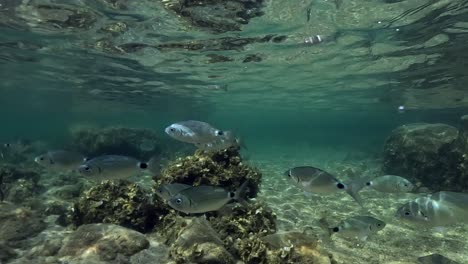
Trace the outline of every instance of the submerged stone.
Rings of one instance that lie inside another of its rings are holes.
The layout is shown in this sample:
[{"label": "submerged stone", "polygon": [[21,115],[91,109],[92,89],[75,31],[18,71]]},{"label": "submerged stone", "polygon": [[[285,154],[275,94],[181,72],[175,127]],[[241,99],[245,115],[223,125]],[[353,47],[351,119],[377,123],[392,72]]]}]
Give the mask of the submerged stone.
[{"label": "submerged stone", "polygon": [[76,129],[71,132],[72,142],[72,147],[90,158],[102,155],[125,155],[140,159],[145,162],[154,156],[160,155],[162,151],[161,140],[157,134],[151,130],[147,129],[116,127],[111,127],[102,129],[92,128],[80,128]]},{"label": "submerged stone", "polygon": [[35,236],[39,233],[46,228],[46,224],[43,220],[40,214],[27,208],[22,207],[18,207],[14,205],[6,203],[0,203],[0,242],[3,241],[7,243],[7,245],[16,247],[21,245],[22,240],[28,239]]},{"label": "submerged stone", "polygon": [[171,244],[171,248],[170,253],[172,258],[178,263],[184,263],[227,264],[235,263],[232,255],[227,251],[217,233],[211,226],[209,222],[203,217],[187,219],[181,221],[176,239]]},{"label": "submerged stone", "polygon": [[460,133],[455,127],[444,124],[436,124],[418,123],[416,124],[404,125],[394,130],[385,142],[384,151],[384,164],[383,169],[386,174],[392,174],[410,178],[420,182],[425,186],[435,191],[444,190],[459,191],[468,189],[468,182],[466,176],[463,175],[457,167],[460,163],[464,147],[460,143]]},{"label": "submerged stone", "polygon": [[123,227],[111,224],[90,224],[81,226],[73,233],[67,237],[58,254],[62,261],[67,260],[81,259],[82,260],[99,258],[97,259],[111,262],[118,259],[119,255],[129,257],[149,247],[149,242],[143,234]]},{"label": "submerged stone", "polygon": [[36,171],[29,169],[23,169],[13,165],[9,165],[5,164],[0,166],[0,183],[1,195],[4,200],[9,201],[20,204],[26,202],[39,193],[40,189],[39,184],[40,176]]}]

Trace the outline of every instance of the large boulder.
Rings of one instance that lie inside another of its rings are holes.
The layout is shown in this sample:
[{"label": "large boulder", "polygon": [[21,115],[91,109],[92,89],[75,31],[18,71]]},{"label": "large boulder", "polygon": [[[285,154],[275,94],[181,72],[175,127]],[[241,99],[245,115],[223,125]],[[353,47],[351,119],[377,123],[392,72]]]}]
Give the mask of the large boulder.
[{"label": "large boulder", "polygon": [[391,135],[386,139],[384,150],[384,162],[383,169],[385,174],[394,174],[410,178],[420,183],[434,191],[445,190],[459,191],[464,190],[468,190],[468,182],[466,176],[466,170],[460,167],[463,164],[464,154],[467,145],[463,143],[462,137],[463,133],[456,128],[452,126],[444,124],[437,124],[417,123],[415,124],[403,125],[392,131]]}]

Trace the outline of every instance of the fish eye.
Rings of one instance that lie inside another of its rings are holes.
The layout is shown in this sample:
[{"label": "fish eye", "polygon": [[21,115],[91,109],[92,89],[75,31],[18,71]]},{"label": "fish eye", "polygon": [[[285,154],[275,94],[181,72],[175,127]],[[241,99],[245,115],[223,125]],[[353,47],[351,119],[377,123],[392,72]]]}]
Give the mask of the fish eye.
[{"label": "fish eye", "polygon": [[378,222],[377,226],[380,227],[383,225],[379,223]]},{"label": "fish eye", "polygon": [[216,135],[220,136],[224,135],[224,132],[220,130],[218,130],[217,132],[216,130]]},{"label": "fish eye", "polygon": [[181,204],[182,203],[182,199],[178,198],[178,200],[177,198],[175,202],[177,203],[175,204]]},{"label": "fish eye", "polygon": [[43,161],[44,159],[44,157],[40,157],[39,160]]},{"label": "fish eye", "polygon": [[344,184],[340,183],[336,183],[338,184],[336,185],[338,189],[344,189],[345,188]]},{"label": "fish eye", "polygon": [[169,129],[171,132],[175,132],[175,128],[171,128]]},{"label": "fish eye", "polygon": [[408,215],[409,217],[410,213],[409,211],[405,211],[404,213],[407,217]]},{"label": "fish eye", "polygon": [[88,167],[87,165],[84,169],[87,171],[91,170],[90,169],[89,165]]}]

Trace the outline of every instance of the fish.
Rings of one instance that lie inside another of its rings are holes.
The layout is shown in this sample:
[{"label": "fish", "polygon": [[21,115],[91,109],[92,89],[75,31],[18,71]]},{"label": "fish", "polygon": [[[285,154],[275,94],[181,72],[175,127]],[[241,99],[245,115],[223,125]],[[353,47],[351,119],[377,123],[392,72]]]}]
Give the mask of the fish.
[{"label": "fish", "polygon": [[286,175],[296,186],[309,193],[318,194],[330,194],[338,192],[343,191],[349,194],[358,204],[362,206],[362,201],[357,192],[362,188],[361,184],[357,184],[357,182],[348,184],[345,184],[329,173],[325,171],[315,167],[309,166],[298,166],[290,169],[285,172]]},{"label": "fish", "polygon": [[366,183],[366,185],[380,192],[391,193],[406,193],[410,192],[414,189],[414,185],[408,180],[402,177],[394,175],[385,175],[376,178]]},{"label": "fish", "polygon": [[245,193],[246,195],[248,181],[246,181],[234,192],[230,192],[223,188],[222,187],[205,185],[195,186],[185,189],[174,195],[168,200],[168,204],[174,209],[189,214],[204,213],[219,210],[232,200],[240,202],[241,204],[245,204]]},{"label": "fish", "polygon": [[440,191],[423,197],[420,197],[401,206],[397,211],[395,215],[397,218],[408,223],[428,228],[449,226],[458,223],[468,223],[468,194],[464,193],[444,191]]},{"label": "fish", "polygon": [[55,170],[64,170],[62,171],[72,170],[76,169],[78,166],[86,161],[86,158],[81,154],[77,152],[64,150],[52,150],[54,151],[49,151],[34,158],[34,161],[38,164],[48,169]]},{"label": "fish", "polygon": [[172,124],[165,128],[165,133],[171,137],[177,140],[188,143],[197,144],[204,144],[211,143],[217,140],[219,137],[224,135],[224,131],[218,129],[205,122],[192,120],[184,121]]},{"label": "fish", "polygon": [[338,234],[346,238],[357,238],[362,241],[366,241],[368,237],[375,234],[385,228],[386,224],[385,222],[371,216],[354,216],[344,220],[334,227],[330,227],[325,218],[320,219],[319,222],[320,227],[321,227],[328,232],[329,236],[331,236],[334,234]]},{"label": "fish", "polygon": [[135,175],[143,171],[148,169],[148,164],[144,162],[141,162],[134,158],[125,156],[117,155],[104,155],[91,159],[87,161],[83,164],[78,167],[78,170],[81,175],[98,179],[118,179],[127,178]]},{"label": "fish", "polygon": [[229,131],[225,131],[223,136],[221,136],[214,141],[209,143],[199,144],[194,144],[196,147],[202,150],[209,151],[218,151],[226,149],[233,147],[246,148],[245,144],[241,140],[241,139],[235,136],[233,132]]},{"label": "fish", "polygon": [[169,184],[164,184],[159,187],[156,191],[156,195],[162,199],[162,200],[167,201],[173,196],[179,193],[180,191],[193,187],[192,185],[183,184],[179,183],[171,183]]}]

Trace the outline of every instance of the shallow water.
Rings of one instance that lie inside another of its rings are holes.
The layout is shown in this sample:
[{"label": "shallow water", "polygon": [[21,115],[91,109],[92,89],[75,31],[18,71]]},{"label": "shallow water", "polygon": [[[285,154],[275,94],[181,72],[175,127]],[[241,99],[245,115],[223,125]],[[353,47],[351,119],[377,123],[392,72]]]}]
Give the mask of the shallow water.
[{"label": "shallow water", "polygon": [[[332,220],[363,212],[350,198],[339,196],[307,196],[286,181],[282,174],[287,168],[303,165],[319,166],[347,180],[357,176],[377,177],[381,172],[384,142],[394,128],[404,124],[424,122],[449,124],[458,127],[460,117],[467,113],[468,101],[466,65],[468,32],[468,1],[433,0],[373,1],[356,0],[232,1],[262,3],[245,11],[249,14],[264,13],[246,21],[226,30],[222,23],[207,24],[179,13],[169,7],[193,1],[171,1],[0,0],[0,112],[0,142],[15,142],[22,139],[40,143],[42,150],[67,146],[70,142],[70,134],[78,128],[120,126],[152,129],[171,147],[167,160],[187,151],[186,145],[174,143],[164,132],[165,126],[178,121],[191,119],[207,121],[222,129],[232,129],[244,140],[248,148],[242,152],[245,159],[263,172],[260,200],[265,200],[277,212],[279,229],[283,231],[302,231],[307,225],[318,233],[317,222],[323,214]],[[336,237],[325,245],[340,263],[416,263],[417,257],[438,252],[463,264],[467,258],[467,225],[458,225],[442,232],[431,230],[422,231],[395,221],[393,215],[398,205],[418,196],[414,194],[389,195],[365,190],[362,194],[371,213],[386,220],[387,228],[362,246]],[[324,41],[313,45],[304,43],[305,39],[319,34]],[[356,176],[344,172],[343,167],[355,168]],[[204,12],[215,13],[220,11],[208,6]],[[406,111],[397,111],[401,105]]]}]

